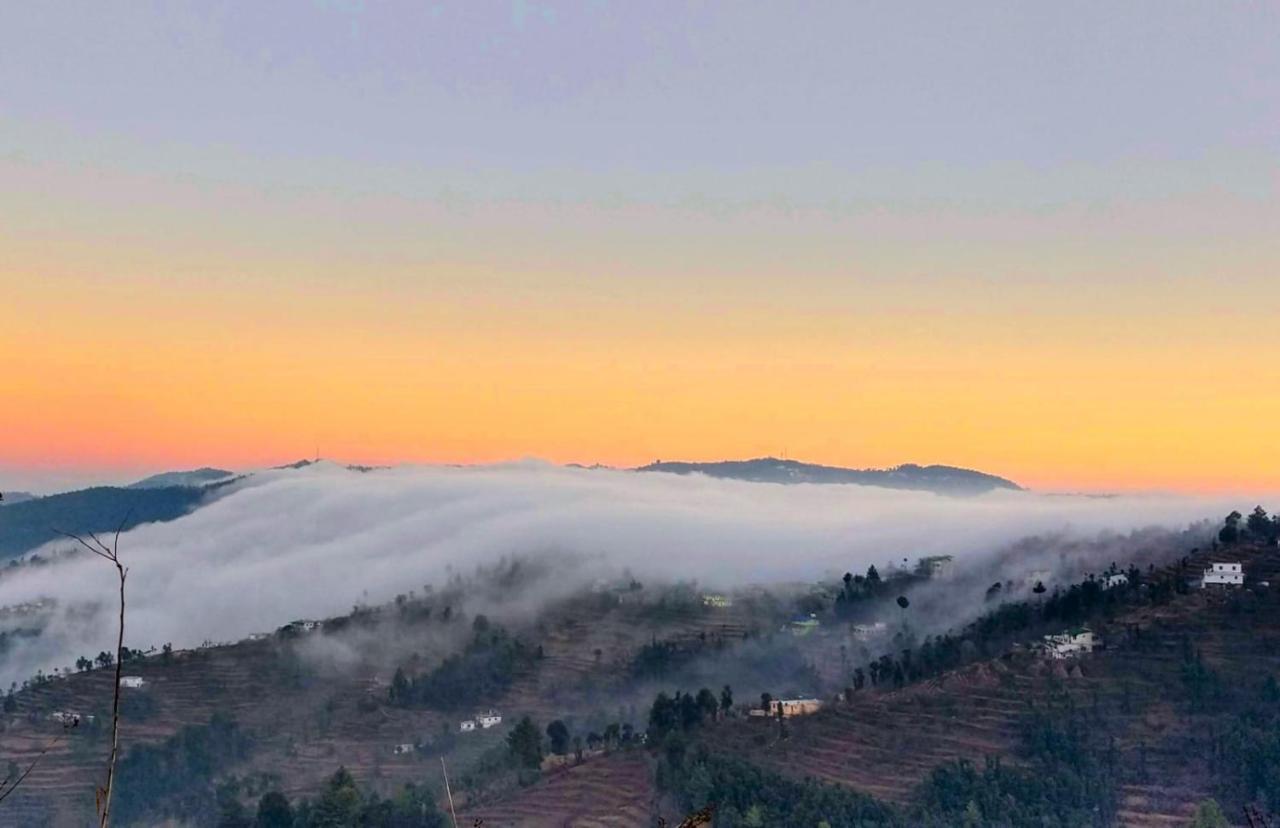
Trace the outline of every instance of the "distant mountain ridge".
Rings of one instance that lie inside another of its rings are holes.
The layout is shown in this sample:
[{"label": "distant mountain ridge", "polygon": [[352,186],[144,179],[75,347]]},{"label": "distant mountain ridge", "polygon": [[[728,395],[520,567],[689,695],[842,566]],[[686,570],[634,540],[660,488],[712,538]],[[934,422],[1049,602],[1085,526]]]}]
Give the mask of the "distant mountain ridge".
[{"label": "distant mountain ridge", "polygon": [[233,472],[216,468],[205,467],[194,470],[166,472],[154,475],[130,484],[127,488],[134,489],[141,489],[164,488],[174,486],[192,486],[199,487],[218,480],[222,480],[234,476]]},{"label": "distant mountain ridge", "polygon": [[224,486],[240,478],[233,477],[204,485],[184,485],[125,487],[102,486],[14,502],[0,508],[0,559],[15,557],[59,537],[59,532],[88,533],[108,533],[120,528],[127,530],[144,523],[171,521],[183,516],[221,494]]},{"label": "distant mountain ridge", "polygon": [[856,469],[821,465],[769,457],[755,459],[708,462],[657,462],[635,469],[642,472],[665,472],[679,474],[701,473],[712,477],[750,481],[790,484],[802,483],[867,485],[891,488],[930,491],[941,494],[978,494],[998,489],[1021,490],[1021,486],[1008,479],[979,471],[942,465],[921,466],[916,464],[906,464],[887,469]]}]

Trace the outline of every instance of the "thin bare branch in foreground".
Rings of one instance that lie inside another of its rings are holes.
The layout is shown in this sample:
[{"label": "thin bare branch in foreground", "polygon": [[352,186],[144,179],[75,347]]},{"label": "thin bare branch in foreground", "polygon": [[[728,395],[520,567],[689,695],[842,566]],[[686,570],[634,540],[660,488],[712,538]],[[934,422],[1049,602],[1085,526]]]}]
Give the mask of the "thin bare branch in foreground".
[{"label": "thin bare branch in foreground", "polygon": [[93,533],[87,533],[93,544],[76,534],[57,530],[60,534],[73,540],[89,551],[113,564],[117,571],[119,582],[119,613],[112,709],[111,748],[105,784],[96,790],[95,801],[100,828],[105,828],[109,825],[110,811],[115,778],[115,772],[119,751],[119,732],[122,667],[123,661],[125,614],[125,588],[128,570],[122,563],[118,554],[119,537],[132,512],[126,514],[115,532],[112,544],[108,546]]}]

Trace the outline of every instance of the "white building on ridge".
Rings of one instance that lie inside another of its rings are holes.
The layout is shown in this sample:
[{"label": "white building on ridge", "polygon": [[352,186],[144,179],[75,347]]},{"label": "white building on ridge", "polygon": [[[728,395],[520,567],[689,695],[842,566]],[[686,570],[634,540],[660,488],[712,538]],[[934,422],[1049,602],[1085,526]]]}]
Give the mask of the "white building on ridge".
[{"label": "white building on ridge", "polygon": [[1212,585],[1238,586],[1243,585],[1244,574],[1242,564],[1237,562],[1215,562],[1204,570],[1201,585],[1206,587]]},{"label": "white building on ridge", "polygon": [[1101,640],[1088,627],[1080,627],[1060,634],[1044,636],[1044,650],[1046,655],[1053,659],[1063,659],[1086,653],[1090,653],[1101,646]]}]

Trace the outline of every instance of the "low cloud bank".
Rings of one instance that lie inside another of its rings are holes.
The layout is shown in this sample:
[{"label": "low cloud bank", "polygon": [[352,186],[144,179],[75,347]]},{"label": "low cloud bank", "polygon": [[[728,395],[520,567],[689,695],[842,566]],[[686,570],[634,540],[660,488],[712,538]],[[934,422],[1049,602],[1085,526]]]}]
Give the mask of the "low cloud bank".
[{"label": "low cloud bank", "polygon": [[[1241,507],[1240,501],[1165,495],[1096,498],[999,491],[968,499],[860,486],[759,484],[691,476],[558,467],[530,462],[491,467],[402,467],[358,473],[332,464],[257,473],[234,485],[232,492],[176,522],[142,526],[120,537],[121,556],[130,567],[127,645],[192,646],[206,640],[234,640],[299,617],[323,617],[344,612],[358,601],[376,603],[506,557],[562,554],[579,562],[555,585],[564,591],[625,567],[642,579],[693,579],[718,586],[803,580],[931,554],[953,554],[959,566],[1029,535],[1054,534],[1083,537],[1150,526],[1179,527]],[[61,564],[19,572],[0,581],[0,607],[53,596],[59,604],[43,637],[13,646],[0,671],[7,683],[113,646],[114,574],[103,561],[83,556]]]}]

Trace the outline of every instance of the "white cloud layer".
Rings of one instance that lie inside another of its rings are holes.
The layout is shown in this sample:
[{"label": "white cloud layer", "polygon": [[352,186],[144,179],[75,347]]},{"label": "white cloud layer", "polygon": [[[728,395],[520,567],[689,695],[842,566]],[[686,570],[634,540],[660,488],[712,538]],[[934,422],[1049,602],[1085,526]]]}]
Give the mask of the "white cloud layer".
[{"label": "white cloud layer", "polygon": [[[191,646],[206,640],[233,640],[299,617],[323,617],[344,612],[358,601],[377,602],[507,556],[538,556],[560,551],[588,559],[563,586],[569,588],[607,570],[629,568],[641,578],[695,579],[720,585],[800,580],[928,554],[954,554],[960,563],[1029,535],[1060,532],[1080,536],[1152,526],[1179,528],[1202,518],[1221,516],[1242,502],[1166,495],[1095,498],[998,491],[971,499],[859,486],[762,484],[663,474],[569,468],[529,463],[473,468],[405,466],[359,474],[325,462],[306,469],[260,472],[236,484],[230,493],[178,521],[142,526],[120,537],[121,556],[130,567],[127,645]],[[87,557],[16,573],[0,581],[0,607],[52,595],[59,608],[44,637],[13,651],[0,672],[7,681],[73,662],[76,656],[112,647],[115,573],[103,561]]]}]

